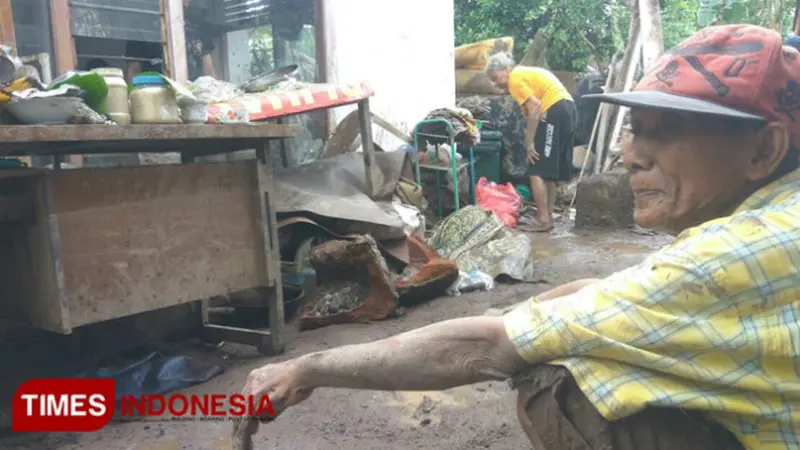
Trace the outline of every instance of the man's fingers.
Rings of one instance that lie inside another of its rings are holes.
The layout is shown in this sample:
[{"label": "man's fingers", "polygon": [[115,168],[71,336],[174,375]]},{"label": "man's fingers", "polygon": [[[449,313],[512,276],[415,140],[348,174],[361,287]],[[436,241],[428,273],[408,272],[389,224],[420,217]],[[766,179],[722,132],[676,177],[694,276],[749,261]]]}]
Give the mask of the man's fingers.
[{"label": "man's fingers", "polygon": [[249,417],[241,417],[236,419],[233,425],[232,442],[232,450],[253,450],[253,442],[252,437],[258,430],[259,422]]}]

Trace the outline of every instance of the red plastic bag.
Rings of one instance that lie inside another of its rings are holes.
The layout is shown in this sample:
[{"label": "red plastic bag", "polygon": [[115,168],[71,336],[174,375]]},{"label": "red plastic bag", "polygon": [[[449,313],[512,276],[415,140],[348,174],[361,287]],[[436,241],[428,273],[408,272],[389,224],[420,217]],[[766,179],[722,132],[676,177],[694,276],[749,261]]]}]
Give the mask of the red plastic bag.
[{"label": "red plastic bag", "polygon": [[494,182],[489,182],[485,177],[481,177],[478,181],[476,187],[476,196],[479,206],[484,209],[495,213],[501,220],[506,227],[512,228],[516,227],[522,202],[521,197],[512,184],[508,183],[501,185]]}]

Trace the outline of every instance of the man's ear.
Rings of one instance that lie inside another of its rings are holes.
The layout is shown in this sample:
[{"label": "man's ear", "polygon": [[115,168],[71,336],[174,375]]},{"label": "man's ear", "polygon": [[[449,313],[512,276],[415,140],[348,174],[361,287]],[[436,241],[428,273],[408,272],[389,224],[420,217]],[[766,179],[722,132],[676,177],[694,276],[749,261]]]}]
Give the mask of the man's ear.
[{"label": "man's ear", "polygon": [[765,179],[774,173],[789,150],[790,144],[790,133],[784,124],[777,122],[773,122],[767,124],[758,130],[755,142],[756,146],[755,150],[751,155],[751,160],[745,176],[752,181],[757,181]]}]

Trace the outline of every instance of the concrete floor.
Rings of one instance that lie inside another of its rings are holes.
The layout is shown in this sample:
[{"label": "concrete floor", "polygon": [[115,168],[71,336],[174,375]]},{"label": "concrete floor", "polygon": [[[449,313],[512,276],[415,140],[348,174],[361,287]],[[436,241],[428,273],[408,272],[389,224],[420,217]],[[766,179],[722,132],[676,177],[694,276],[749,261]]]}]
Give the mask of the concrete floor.
[{"label": "concrete floor", "polygon": [[[343,449],[370,450],[382,448],[401,450],[436,448],[451,450],[493,449],[498,450],[530,448],[529,441],[524,437],[515,417],[515,396],[505,383],[486,383],[438,392],[384,392],[333,390],[320,389],[306,402],[286,412],[278,422],[262,428],[256,439],[256,449]],[[188,389],[185,393],[234,393],[240,390],[249,371],[265,363],[278,361],[321,349],[376,340],[445,319],[480,314],[489,308],[505,306],[574,279],[604,276],[642,260],[649,252],[670,242],[668,237],[632,231],[575,233],[561,225],[553,235],[534,235],[536,271],[542,282],[535,284],[500,285],[493,291],[439,299],[409,311],[404,317],[366,325],[341,325],[300,333],[293,331],[287,336],[288,352],[280,358],[256,357],[252,349],[244,347],[233,349],[242,356],[251,355],[222,375],[204,384]],[[224,450],[229,448],[229,424],[213,422],[135,422],[113,424],[96,433],[78,434],[16,436],[0,441],[0,449],[65,449],[156,450],[202,449]]]}]

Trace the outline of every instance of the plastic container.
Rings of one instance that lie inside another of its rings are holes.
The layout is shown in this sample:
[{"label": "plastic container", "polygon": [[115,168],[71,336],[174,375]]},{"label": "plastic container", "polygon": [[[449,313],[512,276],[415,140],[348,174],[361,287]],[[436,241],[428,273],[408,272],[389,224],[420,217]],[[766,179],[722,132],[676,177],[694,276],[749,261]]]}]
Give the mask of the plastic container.
[{"label": "plastic container", "polygon": [[181,113],[174,92],[165,79],[158,75],[141,74],[133,78],[133,90],[130,95],[131,112],[132,124],[181,124]]},{"label": "plastic container", "polygon": [[129,107],[128,86],[124,79],[123,70],[116,68],[97,68],[91,71],[103,77],[109,90],[106,99],[106,106],[109,117],[118,124],[123,125],[127,125],[131,123],[131,117]]},{"label": "plastic container", "polygon": [[188,103],[181,106],[181,116],[184,123],[207,123],[209,115],[208,105],[204,103]]},{"label": "plastic container", "polygon": [[517,184],[515,188],[522,198],[523,200],[527,201],[531,201],[532,198],[530,189],[526,186],[521,184]]},{"label": "plastic container", "polygon": [[491,181],[497,182],[501,182],[501,161],[502,141],[482,141],[482,142],[473,148],[475,159],[475,178],[478,179],[484,177]]},{"label": "plastic container", "polygon": [[503,133],[499,131],[485,130],[481,130],[481,142],[492,141],[502,141]]}]

